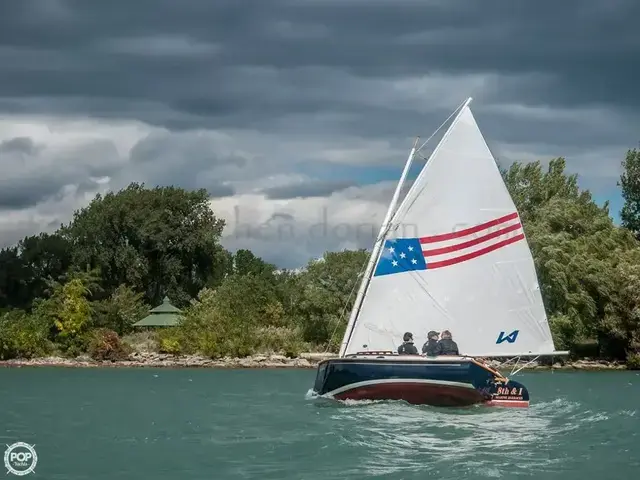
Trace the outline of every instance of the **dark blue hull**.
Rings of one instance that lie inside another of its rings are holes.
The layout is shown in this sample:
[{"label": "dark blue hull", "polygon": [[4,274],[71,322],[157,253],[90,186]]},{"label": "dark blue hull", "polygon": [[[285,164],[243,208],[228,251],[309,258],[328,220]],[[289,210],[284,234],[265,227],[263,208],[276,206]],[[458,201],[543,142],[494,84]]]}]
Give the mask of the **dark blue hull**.
[{"label": "dark blue hull", "polygon": [[314,389],[315,393],[341,400],[403,400],[413,404],[420,404],[438,406],[466,406],[478,404],[525,407],[529,405],[529,395],[527,389],[519,383],[509,380],[496,371],[473,359],[460,357],[430,357],[387,355],[375,357],[357,356],[325,360],[319,364]]}]

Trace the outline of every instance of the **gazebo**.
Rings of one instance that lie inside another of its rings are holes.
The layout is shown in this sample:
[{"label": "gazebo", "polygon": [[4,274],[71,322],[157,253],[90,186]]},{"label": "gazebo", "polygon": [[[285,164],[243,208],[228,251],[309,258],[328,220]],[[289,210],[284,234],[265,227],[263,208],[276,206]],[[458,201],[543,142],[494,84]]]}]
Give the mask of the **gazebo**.
[{"label": "gazebo", "polygon": [[171,304],[169,298],[165,296],[163,300],[162,304],[150,310],[148,316],[133,324],[134,327],[166,327],[177,326],[181,317],[181,310]]}]

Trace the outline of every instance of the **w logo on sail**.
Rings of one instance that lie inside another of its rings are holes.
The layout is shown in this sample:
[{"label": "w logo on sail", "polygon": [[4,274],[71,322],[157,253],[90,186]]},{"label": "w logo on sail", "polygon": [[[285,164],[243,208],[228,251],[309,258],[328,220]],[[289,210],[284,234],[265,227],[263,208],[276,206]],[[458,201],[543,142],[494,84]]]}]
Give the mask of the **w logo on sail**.
[{"label": "w logo on sail", "polygon": [[514,330],[514,331],[507,335],[506,336],[506,332],[502,331],[499,335],[497,339],[496,344],[500,344],[506,341],[507,342],[511,344],[515,342],[518,336],[519,332],[519,330]]}]

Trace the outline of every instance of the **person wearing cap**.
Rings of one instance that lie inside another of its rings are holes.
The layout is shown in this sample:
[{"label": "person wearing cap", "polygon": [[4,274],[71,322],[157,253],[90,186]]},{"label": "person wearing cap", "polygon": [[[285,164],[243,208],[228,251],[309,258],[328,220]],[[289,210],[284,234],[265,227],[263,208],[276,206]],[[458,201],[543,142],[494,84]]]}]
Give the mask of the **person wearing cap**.
[{"label": "person wearing cap", "polygon": [[451,332],[447,330],[444,330],[441,335],[441,338],[438,342],[438,350],[437,354],[442,355],[452,355],[459,356],[459,350],[456,342],[452,338]]},{"label": "person wearing cap", "polygon": [[433,331],[429,331],[427,335],[427,341],[422,347],[422,353],[428,356],[436,356],[438,353],[438,344],[439,332]]},{"label": "person wearing cap", "polygon": [[419,353],[413,342],[413,336],[411,332],[406,332],[403,337],[403,343],[398,348],[398,354],[403,355],[418,355]]}]

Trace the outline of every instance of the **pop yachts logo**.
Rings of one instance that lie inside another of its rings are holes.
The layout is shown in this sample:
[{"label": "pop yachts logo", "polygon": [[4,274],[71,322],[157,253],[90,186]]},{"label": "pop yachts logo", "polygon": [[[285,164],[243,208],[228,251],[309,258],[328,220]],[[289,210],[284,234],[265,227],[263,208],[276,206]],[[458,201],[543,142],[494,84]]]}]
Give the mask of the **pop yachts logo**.
[{"label": "pop yachts logo", "polygon": [[34,446],[23,442],[17,442],[11,445],[8,445],[4,455],[4,464],[8,473],[18,476],[23,476],[32,473],[35,469],[38,459]]}]

